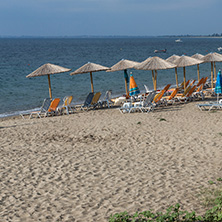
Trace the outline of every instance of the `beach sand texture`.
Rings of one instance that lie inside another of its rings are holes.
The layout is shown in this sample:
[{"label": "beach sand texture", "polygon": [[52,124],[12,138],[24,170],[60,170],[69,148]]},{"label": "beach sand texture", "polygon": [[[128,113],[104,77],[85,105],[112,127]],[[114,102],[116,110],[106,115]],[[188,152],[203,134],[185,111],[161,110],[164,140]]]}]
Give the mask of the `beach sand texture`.
[{"label": "beach sand texture", "polygon": [[[29,120],[18,118],[4,119],[0,120],[0,142],[1,146],[0,175],[0,201],[0,221],[107,221],[110,214],[125,211],[132,213],[145,210],[164,210],[172,204],[180,203],[183,210],[194,210],[201,215],[205,210],[198,199],[197,194],[203,186],[208,186],[208,182],[222,176],[222,128],[221,111],[213,112],[199,111],[194,102],[183,105],[176,105],[160,108],[148,114],[143,113],[121,114],[117,109],[108,109],[76,113],[72,115]],[[160,121],[161,117],[167,121]]]}]

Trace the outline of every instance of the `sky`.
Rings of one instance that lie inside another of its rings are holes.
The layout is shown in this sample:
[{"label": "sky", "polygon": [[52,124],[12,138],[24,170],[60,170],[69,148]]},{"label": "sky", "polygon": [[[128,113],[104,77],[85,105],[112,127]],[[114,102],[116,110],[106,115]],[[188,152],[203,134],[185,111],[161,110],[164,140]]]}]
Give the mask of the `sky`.
[{"label": "sky", "polygon": [[216,33],[222,34],[222,18],[222,0],[0,0],[0,36],[55,36],[148,36],[175,35],[206,35]]}]

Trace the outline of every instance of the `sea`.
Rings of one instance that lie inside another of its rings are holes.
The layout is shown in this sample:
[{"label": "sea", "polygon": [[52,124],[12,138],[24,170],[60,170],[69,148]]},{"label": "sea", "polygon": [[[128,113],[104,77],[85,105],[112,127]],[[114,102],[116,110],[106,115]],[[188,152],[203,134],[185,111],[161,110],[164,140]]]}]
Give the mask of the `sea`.
[{"label": "sea", "polygon": [[[72,69],[70,72],[51,75],[52,94],[53,98],[62,98],[68,95],[73,95],[75,105],[83,102],[88,94],[91,90],[90,78],[90,74],[81,74],[72,76],[69,74],[88,62],[96,63],[104,66],[111,67],[122,59],[126,59],[134,61],[141,62],[149,57],[158,56],[165,59],[173,55],[186,55],[191,56],[197,53],[205,55],[211,52],[218,52],[218,47],[222,47],[222,38],[187,37],[181,38],[182,42],[175,42],[177,37],[104,37],[92,38],[87,37],[83,38],[0,38],[0,118],[14,115],[18,115],[23,112],[39,109],[45,97],[49,97],[48,82],[47,76],[43,76],[31,78],[26,78],[26,76],[44,64],[49,63]],[[102,71],[93,73],[94,92],[102,92],[102,98],[107,90],[112,90],[113,96],[122,96],[125,92],[124,75],[123,71],[113,72],[108,72]],[[132,72],[136,82],[141,92],[145,92],[144,83],[149,89],[153,89],[152,76],[152,71],[129,69],[128,73]],[[175,72],[173,68],[168,70],[159,70],[157,77],[157,87],[161,88],[168,84],[175,85]],[[186,79],[197,79],[197,66],[191,66],[186,68]],[[205,63],[200,65],[200,77],[206,76],[210,77],[211,68],[210,63]],[[179,82],[183,82],[183,69],[178,67],[178,78]],[[154,50],[161,50],[166,49],[166,53],[154,53]],[[222,67],[222,63],[216,63],[217,72]]]}]

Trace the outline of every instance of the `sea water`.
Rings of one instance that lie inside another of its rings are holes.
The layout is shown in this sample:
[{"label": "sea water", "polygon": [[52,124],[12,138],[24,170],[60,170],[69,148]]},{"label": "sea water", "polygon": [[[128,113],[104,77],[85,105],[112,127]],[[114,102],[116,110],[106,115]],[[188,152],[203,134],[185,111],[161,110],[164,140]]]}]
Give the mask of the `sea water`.
[{"label": "sea water", "polygon": [[[217,48],[222,46],[222,39],[218,38],[182,38],[182,43],[176,43],[174,38],[167,37],[145,38],[137,38],[132,38],[0,38],[0,117],[19,114],[20,111],[34,110],[40,107],[44,99],[49,96],[47,76],[43,76],[31,78],[26,78],[26,76],[44,64],[51,63],[75,70],[88,62],[96,63],[105,66],[110,67],[122,59],[126,59],[134,61],[141,62],[151,56],[158,56],[165,59],[174,54],[180,55],[184,54],[190,56],[196,53],[205,55],[210,52],[216,52]],[[70,72],[51,75],[52,94],[54,99],[56,97],[62,98],[67,95],[73,95],[75,103],[80,103],[84,101],[87,95],[91,91],[90,74],[82,74],[70,76]],[[103,95],[106,91],[111,89],[115,96],[121,95],[125,93],[124,75],[123,71],[113,72],[93,72],[94,92],[100,91]],[[153,87],[151,71],[136,70],[132,69],[127,71],[133,73],[136,82],[140,90],[144,91],[144,83],[152,90]],[[173,68],[168,70],[159,70],[157,78],[157,87],[160,88],[169,83],[175,86],[175,73]],[[186,67],[186,79],[197,79],[197,66]],[[201,77],[206,76],[210,77],[210,63],[200,64],[200,73]],[[178,67],[178,76],[179,82],[183,82],[183,69]],[[167,53],[154,53],[154,50],[160,50],[167,49]],[[217,63],[217,70],[222,67],[222,63]]]}]

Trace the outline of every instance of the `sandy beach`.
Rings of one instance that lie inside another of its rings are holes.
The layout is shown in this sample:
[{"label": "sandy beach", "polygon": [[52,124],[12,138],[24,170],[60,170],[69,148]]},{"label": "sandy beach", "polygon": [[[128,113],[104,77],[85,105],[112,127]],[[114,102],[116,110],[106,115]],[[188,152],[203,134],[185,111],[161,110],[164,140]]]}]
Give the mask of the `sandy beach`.
[{"label": "sandy beach", "polygon": [[208,112],[199,110],[195,104],[200,102],[192,102],[187,104],[177,105],[159,108],[150,113],[142,113],[122,114],[116,109],[104,109],[86,112],[80,112],[67,116],[60,116],[38,119],[9,118],[0,120],[0,142],[1,146],[0,175],[0,201],[0,221],[92,221],[107,221],[110,215],[118,212],[127,211],[131,213],[152,209],[156,211],[164,210],[172,204],[180,203],[183,210],[195,211],[199,214],[203,214],[206,209],[201,205],[197,195],[202,188],[209,186],[208,180],[215,181],[217,177],[222,177],[222,136],[221,119],[222,111]]}]

